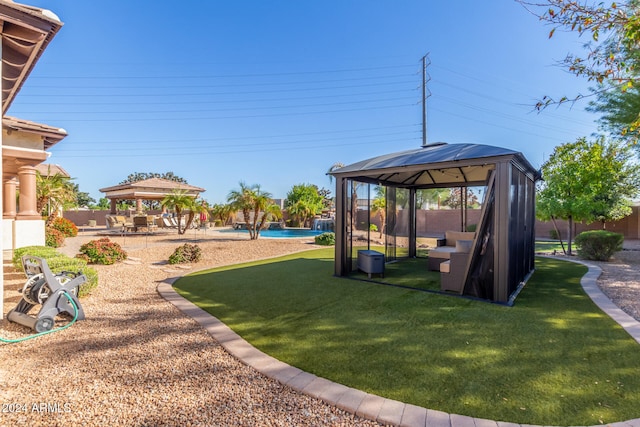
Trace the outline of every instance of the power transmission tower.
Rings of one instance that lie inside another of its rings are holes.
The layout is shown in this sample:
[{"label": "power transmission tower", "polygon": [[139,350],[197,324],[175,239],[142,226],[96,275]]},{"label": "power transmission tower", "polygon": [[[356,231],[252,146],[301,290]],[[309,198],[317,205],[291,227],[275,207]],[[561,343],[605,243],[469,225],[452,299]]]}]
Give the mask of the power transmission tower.
[{"label": "power transmission tower", "polygon": [[423,147],[427,145],[427,98],[431,96],[431,93],[428,88],[427,85],[431,78],[426,68],[432,63],[429,57],[429,53],[428,53],[422,57],[422,145]]}]

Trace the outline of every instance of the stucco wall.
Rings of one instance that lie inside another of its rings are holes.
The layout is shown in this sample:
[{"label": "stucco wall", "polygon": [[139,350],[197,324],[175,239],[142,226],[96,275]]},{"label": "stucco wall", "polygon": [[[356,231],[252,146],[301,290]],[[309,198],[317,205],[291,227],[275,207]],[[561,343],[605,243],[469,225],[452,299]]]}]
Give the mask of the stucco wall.
[{"label": "stucco wall", "polygon": [[[418,236],[427,236],[442,234],[447,230],[461,230],[460,210],[418,210],[416,214]],[[619,221],[605,224],[605,229],[623,234],[627,239],[640,239],[640,206],[634,206],[632,215]],[[106,226],[105,217],[109,214],[108,210],[86,210],[81,211],[65,211],[63,216],[78,226],[87,226],[90,219],[96,220],[97,226]],[[536,238],[549,238],[554,225],[550,222],[536,221]],[[479,220],[481,211],[477,209],[469,209],[467,213],[467,225],[477,224]],[[579,224],[575,225],[577,233],[588,230],[603,228],[601,223],[585,224]],[[566,221],[558,220],[557,223],[564,239],[566,237],[568,225]],[[358,211],[358,222],[366,223],[366,211]],[[380,227],[379,217],[375,214],[370,221]],[[399,215],[398,220],[400,224],[406,220],[404,215]],[[149,211],[148,214],[157,214],[161,211]]]}]

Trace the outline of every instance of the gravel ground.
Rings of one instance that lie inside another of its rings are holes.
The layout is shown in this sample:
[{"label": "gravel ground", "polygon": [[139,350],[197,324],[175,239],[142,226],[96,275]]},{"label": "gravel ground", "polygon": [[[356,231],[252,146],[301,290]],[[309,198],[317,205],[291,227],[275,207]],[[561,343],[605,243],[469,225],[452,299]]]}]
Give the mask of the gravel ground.
[{"label": "gravel ground", "polygon": [[[100,282],[93,295],[82,300],[87,319],[64,331],[18,344],[0,345],[0,405],[0,426],[110,425],[115,426],[372,426],[380,424],[362,419],[292,390],[242,364],[230,355],[196,324],[159,296],[156,291],[158,283],[189,271],[167,265],[166,261],[175,248],[185,242],[196,243],[203,248],[203,260],[192,267],[199,269],[263,258],[314,248],[310,241],[288,239],[248,241],[199,232],[180,239],[177,235],[122,237],[111,238],[126,249],[132,261],[111,266],[98,266]],[[596,263],[604,269],[599,284],[608,296],[629,314],[640,320],[640,251],[623,251],[610,263]],[[5,265],[5,294],[4,313],[13,308],[20,298],[16,291],[24,282],[24,274]],[[3,338],[23,337],[26,329],[5,320],[0,321]],[[82,233],[79,237],[68,240],[63,252],[74,255],[82,243],[96,237],[90,233]]]},{"label": "gravel ground", "polygon": [[[163,263],[181,242],[174,236],[138,237],[113,238],[125,247],[136,263],[99,266],[99,286],[93,295],[81,301],[87,318],[66,330],[18,344],[0,344],[0,405],[0,426],[53,426],[86,425],[135,426],[372,426],[378,425],[294,391],[242,364],[232,357],[193,321],[185,316],[156,293],[158,282],[186,272]],[[198,244],[203,249],[204,259],[197,264],[197,269],[274,256],[314,248],[311,243],[298,240],[279,240],[237,241],[201,235]],[[17,290],[24,282],[24,275],[5,266],[5,295],[4,314],[19,301]],[[26,329],[5,320],[0,322],[3,338],[23,337]],[[81,236],[68,243],[64,251],[76,253],[79,243],[96,237]]]},{"label": "gravel ground", "polygon": [[640,322],[640,250],[636,249],[634,250],[626,250],[616,253],[610,262],[588,262],[599,266],[602,270],[602,274],[598,280],[598,284],[600,288],[618,307]]}]

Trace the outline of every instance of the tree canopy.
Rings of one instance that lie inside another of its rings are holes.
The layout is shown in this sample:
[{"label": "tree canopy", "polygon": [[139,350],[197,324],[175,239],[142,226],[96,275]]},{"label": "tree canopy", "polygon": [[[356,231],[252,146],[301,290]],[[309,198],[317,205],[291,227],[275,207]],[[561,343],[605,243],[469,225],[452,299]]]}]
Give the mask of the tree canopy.
[{"label": "tree canopy", "polygon": [[540,184],[537,195],[537,215],[540,220],[547,220],[557,218],[568,220],[569,224],[568,245],[570,255],[574,221],[584,221],[588,223],[599,221],[604,222],[620,219],[630,214],[630,199],[637,195],[640,182],[640,170],[637,164],[631,161],[630,147],[619,142],[608,142],[601,137],[594,141],[589,141],[585,138],[580,138],[574,142],[558,146],[542,167],[543,180]]},{"label": "tree canopy", "polygon": [[[187,191],[177,189],[166,195],[161,202],[161,204],[169,209],[175,210],[178,224],[178,234],[184,234],[190,226],[196,212],[200,212],[200,205],[197,204],[193,196],[189,195]],[[182,217],[184,214],[186,210],[188,214],[187,224],[182,225]]]},{"label": "tree canopy", "polygon": [[270,193],[262,191],[259,185],[248,185],[243,182],[239,182],[239,189],[233,190],[229,193],[227,200],[234,209],[243,213],[243,217],[250,236],[251,241],[259,238],[260,231],[265,228],[268,221],[281,218],[282,214],[279,206],[273,203]]},{"label": "tree canopy", "polygon": [[36,171],[36,209],[42,214],[47,216],[46,224],[50,224],[56,217],[59,210],[77,203],[76,192],[76,188],[69,178],[59,173],[43,175],[38,171]]},{"label": "tree canopy", "polygon": [[[638,96],[637,84],[640,61],[640,0],[632,0],[617,2],[604,2],[565,0],[543,0],[539,1],[517,0],[541,20],[551,26],[549,37],[553,37],[556,30],[574,32],[586,38],[583,54],[569,53],[560,64],[574,75],[585,78],[596,85],[592,90],[597,99],[590,108],[606,113],[603,121],[610,131],[637,142],[640,132],[640,110],[623,108],[625,114],[621,115],[620,107]],[[575,101],[583,97],[582,93],[558,97],[544,96],[536,105],[536,109],[543,109],[549,105]],[[631,111],[632,117],[626,116]]]},{"label": "tree canopy", "polygon": [[297,219],[301,226],[307,226],[307,222],[315,215],[320,214],[325,206],[324,198],[319,192],[318,187],[312,184],[297,184],[288,192],[284,205],[289,214]]},{"label": "tree canopy", "polygon": [[174,173],[169,171],[164,173],[150,172],[145,173],[141,172],[136,172],[131,174],[124,180],[120,184],[134,183],[148,179],[155,178],[159,178],[182,183],[188,184],[187,180],[174,174]]}]

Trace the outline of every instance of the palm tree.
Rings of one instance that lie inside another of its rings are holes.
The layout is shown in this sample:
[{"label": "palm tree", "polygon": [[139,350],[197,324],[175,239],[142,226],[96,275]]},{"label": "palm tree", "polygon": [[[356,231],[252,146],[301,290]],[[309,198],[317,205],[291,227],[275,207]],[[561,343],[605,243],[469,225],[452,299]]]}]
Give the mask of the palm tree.
[{"label": "palm tree", "polygon": [[341,162],[336,162],[329,168],[327,172],[329,175],[329,179],[330,183],[332,183],[333,177],[330,173],[345,166],[346,165]]},{"label": "palm tree", "polygon": [[305,227],[306,225],[307,218],[312,215],[311,213],[311,209],[308,204],[305,200],[299,200],[294,203],[286,207],[286,209],[291,216],[295,218],[295,219],[301,227]]},{"label": "palm tree", "polygon": [[243,213],[244,218],[251,240],[258,239],[260,232],[265,226],[267,222],[275,218],[279,218],[282,216],[279,206],[274,204],[270,193],[261,191],[259,185],[248,186],[243,182],[239,182],[240,189],[231,191],[226,199],[234,209]]},{"label": "palm tree", "polygon": [[231,204],[227,203],[228,204],[216,204],[211,207],[209,211],[210,215],[214,218],[218,218],[223,226],[227,224],[233,212],[233,208],[232,208]]},{"label": "palm tree", "polygon": [[48,225],[56,218],[58,211],[67,204],[75,202],[76,198],[76,193],[72,184],[69,178],[59,173],[51,175],[43,175],[38,171],[36,171],[36,207],[39,213],[44,213],[46,208],[48,208],[47,214],[46,225]]},{"label": "palm tree", "polygon": [[186,208],[188,209],[187,220],[185,226],[185,231],[190,228],[196,216],[202,213],[208,213],[207,204],[205,200],[192,199],[191,205]]},{"label": "palm tree", "polygon": [[[187,191],[185,190],[176,189],[162,199],[161,204],[168,209],[174,210],[177,216],[178,228],[178,234],[184,234],[193,219],[195,206],[194,197],[189,195]],[[182,224],[182,217],[185,210],[189,210],[189,218],[187,223],[183,229]]]},{"label": "palm tree", "polygon": [[241,181],[239,184],[240,188],[239,190],[233,190],[228,194],[227,199],[230,206],[236,211],[242,212],[244,220],[248,227],[250,219],[250,213],[253,207],[254,201],[254,190]]}]

